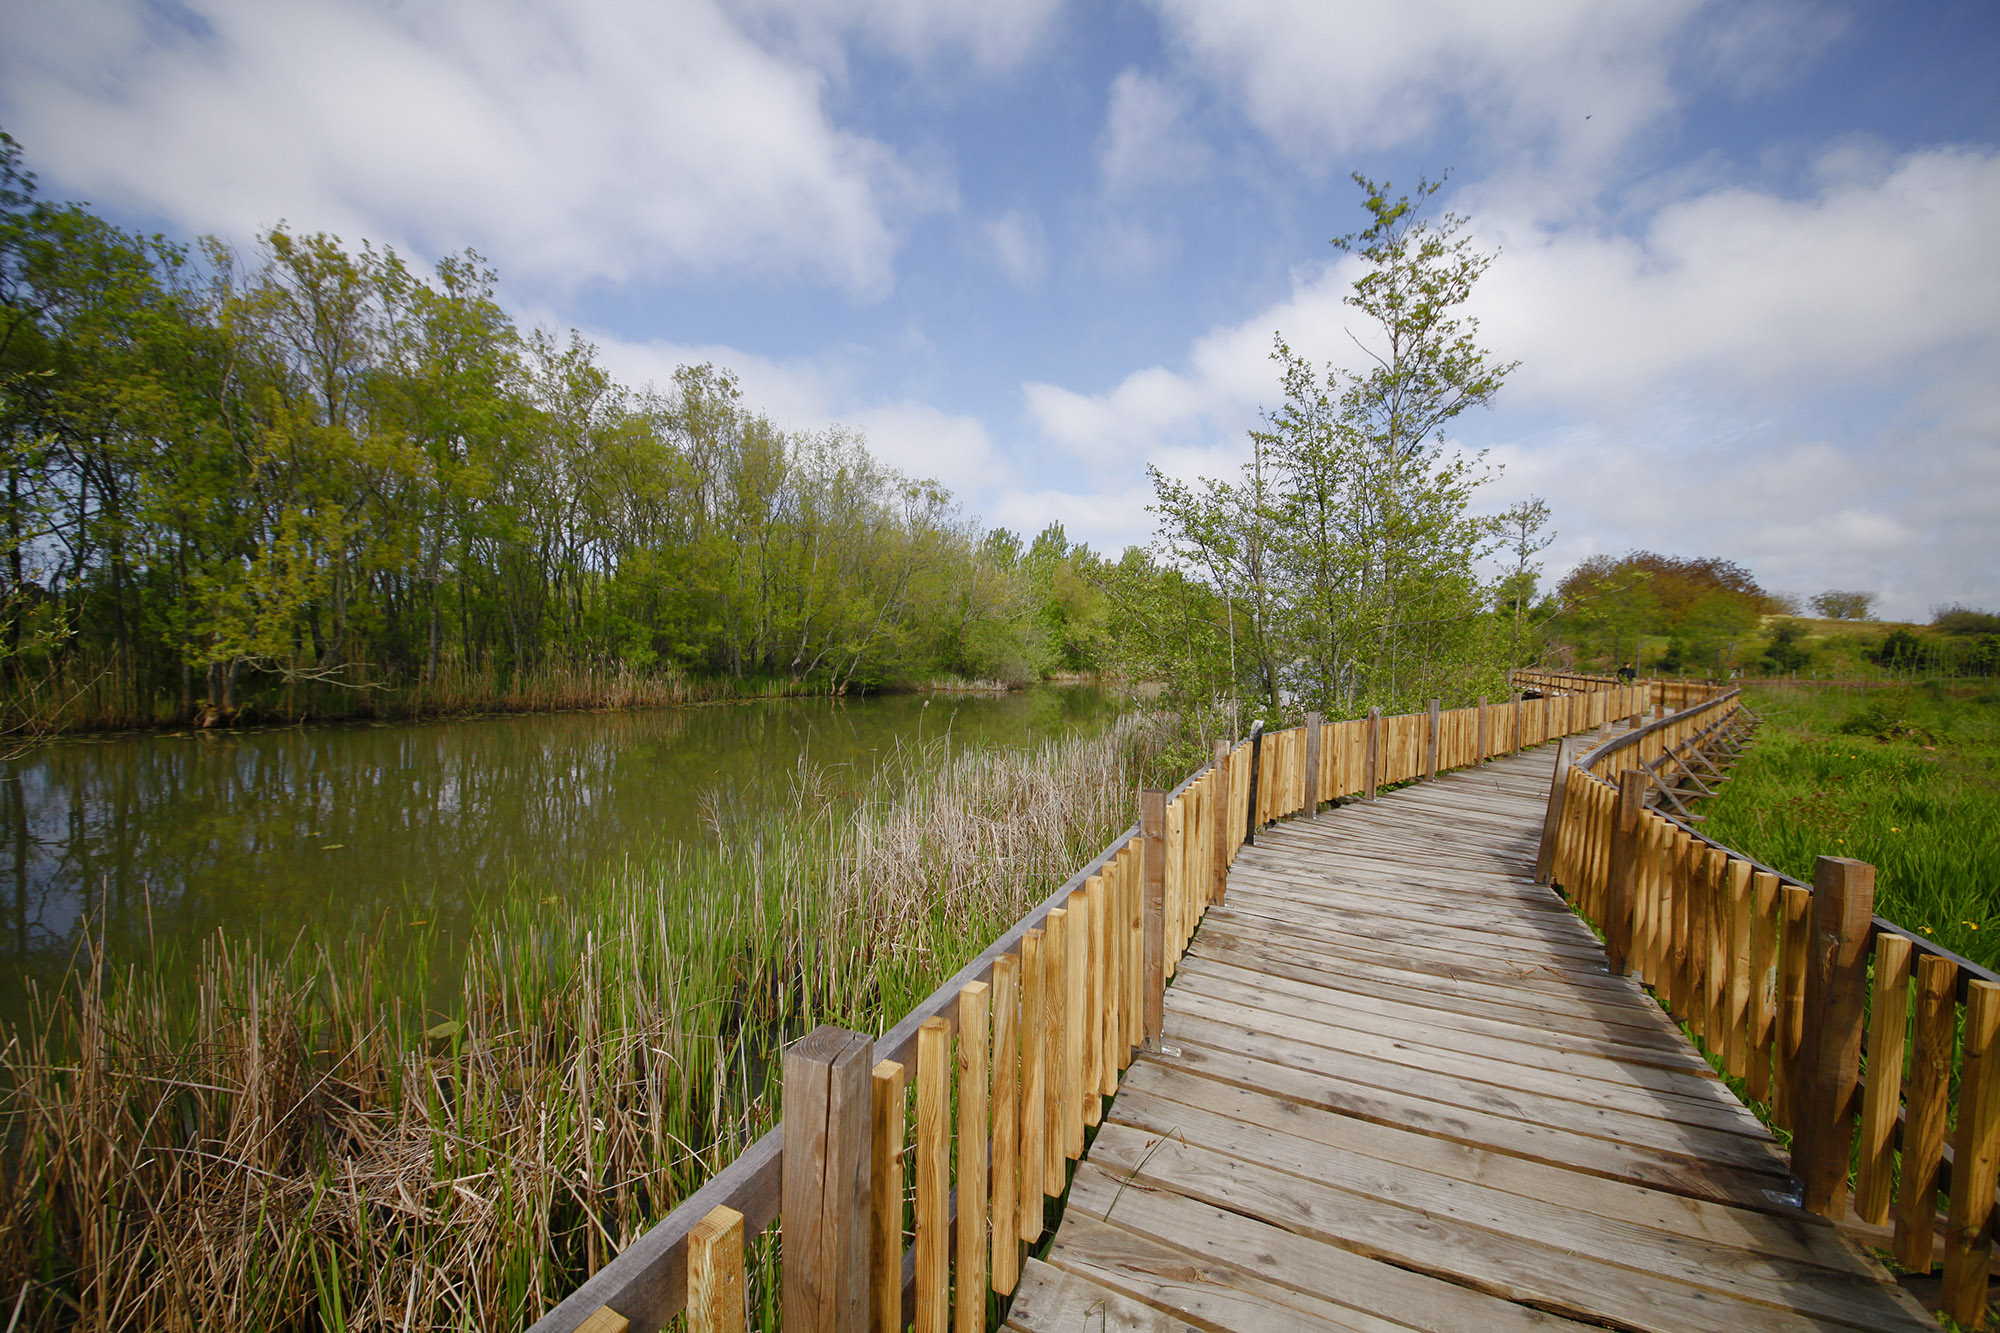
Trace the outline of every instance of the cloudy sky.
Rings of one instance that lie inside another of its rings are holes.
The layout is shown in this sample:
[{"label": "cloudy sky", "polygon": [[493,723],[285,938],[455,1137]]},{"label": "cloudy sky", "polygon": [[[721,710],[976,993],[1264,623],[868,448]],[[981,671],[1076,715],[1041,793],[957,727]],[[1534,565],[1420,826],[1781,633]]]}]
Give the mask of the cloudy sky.
[{"label": "cloudy sky", "polygon": [[279,219],[432,257],[471,245],[499,266],[506,304],[525,322],[582,330],[633,384],[701,359],[736,369],[757,404],[791,427],[854,424],[897,467],[943,480],[984,520],[1032,533],[1052,519],[1107,551],[1149,537],[1147,460],[1182,475],[1230,473],[1277,385],[1267,354],[1276,331],[1314,359],[1342,359],[1350,267],[1327,242],[1359,224],[1354,170],[1404,186],[1449,170],[1444,200],[1498,256],[1476,300],[1487,346],[1521,365],[1492,410],[1459,419],[1455,441],[1504,465],[1486,503],[1542,494],[1557,515],[1551,573],[1589,554],[1639,548],[1737,559],[1775,590],[1877,589],[1886,613],[1923,618],[1939,602],[2000,606],[2000,7],[1989,0],[1869,4],[1783,0],[1417,0],[1391,5],[1319,0],[385,0],[0,1],[0,124],[20,139],[48,194],[82,199],[128,225],[245,240]]}]

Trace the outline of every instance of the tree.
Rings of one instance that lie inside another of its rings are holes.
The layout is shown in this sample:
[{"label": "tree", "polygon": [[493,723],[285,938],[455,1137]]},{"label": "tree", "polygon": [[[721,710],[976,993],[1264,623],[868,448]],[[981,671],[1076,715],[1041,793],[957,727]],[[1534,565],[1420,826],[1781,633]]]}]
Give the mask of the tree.
[{"label": "tree", "polygon": [[1500,652],[1476,564],[1494,540],[1495,528],[1471,513],[1472,498],[1486,476],[1479,460],[1447,447],[1445,428],[1460,413],[1490,401],[1514,365],[1496,361],[1476,343],[1477,322],[1462,309],[1491,260],[1462,235],[1465,220],[1449,214],[1431,222],[1422,211],[1441,185],[1424,180],[1413,197],[1391,198],[1388,187],[1356,174],[1369,225],[1333,243],[1367,264],[1344,303],[1361,316],[1349,334],[1360,354],[1360,370],[1316,366],[1277,336],[1271,358],[1280,365],[1281,402],[1251,434],[1251,456],[1234,483],[1205,478],[1190,486],[1153,471],[1161,555],[1221,601],[1222,629],[1230,650],[1229,688],[1243,687],[1272,715],[1284,699],[1332,713],[1379,703],[1390,706],[1440,693],[1476,693],[1479,672],[1494,672]]},{"label": "tree", "polygon": [[1828,590],[1810,598],[1811,607],[1822,617],[1840,620],[1872,620],[1872,606],[1878,595],[1870,591],[1846,590]]},{"label": "tree", "polygon": [[1520,661],[1522,626],[1526,609],[1535,596],[1541,564],[1530,558],[1553,544],[1555,532],[1541,533],[1550,518],[1550,509],[1540,497],[1531,497],[1502,513],[1495,522],[1506,552],[1513,557],[1513,566],[1501,584],[1498,592],[1500,609],[1509,612],[1511,619],[1509,662]]}]

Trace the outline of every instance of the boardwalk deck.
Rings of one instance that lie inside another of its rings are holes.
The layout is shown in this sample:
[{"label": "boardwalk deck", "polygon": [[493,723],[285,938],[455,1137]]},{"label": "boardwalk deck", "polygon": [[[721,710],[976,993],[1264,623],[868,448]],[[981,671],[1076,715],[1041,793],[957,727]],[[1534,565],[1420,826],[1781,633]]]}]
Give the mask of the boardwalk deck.
[{"label": "boardwalk deck", "polygon": [[1213,1329],[1500,1330],[1600,1327],[1658,1330],[1935,1329],[1920,1305],[1830,1224],[1795,1207],[1786,1155],[1634,980],[1610,976],[1595,935],[1531,875],[1554,753],[1542,749],[1263,832],[1230,869],[1226,903],[1210,910],[1166,997],[1163,1049],[1132,1064],[1074,1183],[1048,1258],[1029,1262],[1008,1325],[1026,1331]]}]

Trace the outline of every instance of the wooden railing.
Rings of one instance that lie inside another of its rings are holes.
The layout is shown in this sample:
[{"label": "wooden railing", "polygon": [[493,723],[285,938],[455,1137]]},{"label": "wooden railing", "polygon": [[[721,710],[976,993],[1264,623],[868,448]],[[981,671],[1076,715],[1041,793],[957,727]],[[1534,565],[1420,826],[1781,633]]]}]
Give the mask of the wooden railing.
[{"label": "wooden railing", "polygon": [[1338,801],[1598,727],[1643,708],[1646,688],[1596,679],[1592,690],[1425,712],[1306,724],[1216,747],[1215,758],[1171,791],[1142,791],[1140,820],[879,1039],[822,1026],[785,1054],[783,1121],[543,1318],[534,1333],[656,1330],[684,1310],[692,1333],[743,1328],[745,1242],[776,1222],[781,1228],[783,1322],[787,1330],[984,1330],[994,1301],[1013,1292],[1024,1252],[1054,1221],[1047,1203],[1065,1192],[1069,1168],[1137,1050],[1158,1046],[1164,991],[1208,906],[1222,899],[1228,865],[1262,824]]},{"label": "wooden railing", "polygon": [[[1985,1314],[2000,1161],[2000,977],[1873,912],[1875,868],[1853,859],[1820,857],[1812,885],[1786,877],[1700,834],[1688,821],[1647,805],[1662,754],[1699,755],[1702,737],[1719,736],[1741,712],[1740,692],[1728,691],[1586,753],[1568,770],[1552,803],[1553,876],[1602,931],[1614,973],[1636,972],[1659,1000],[1792,1136],[1793,1163],[1804,1207],[1856,1227],[1913,1271],[1928,1273],[1941,1250],[1946,1309],[1962,1324],[1974,1327]],[[1950,1201],[1939,1226],[1939,1195]]]}]

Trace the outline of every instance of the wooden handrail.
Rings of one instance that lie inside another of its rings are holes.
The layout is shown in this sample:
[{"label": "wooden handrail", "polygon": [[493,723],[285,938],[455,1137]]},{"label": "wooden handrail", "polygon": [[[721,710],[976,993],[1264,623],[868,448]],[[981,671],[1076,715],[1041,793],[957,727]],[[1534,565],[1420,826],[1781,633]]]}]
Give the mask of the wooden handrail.
[{"label": "wooden handrail", "polygon": [[[1651,767],[1640,761],[1654,743],[1686,754],[1740,711],[1740,691],[1730,690],[1592,749],[1571,765],[1547,830],[1556,846],[1556,879],[1611,942],[1634,941],[1629,966],[1732,1074],[1748,1076],[1753,1097],[1770,1098],[1778,1125],[1792,1130],[1794,1160],[1805,1206],[1839,1220],[1848,1212],[1851,1159],[1854,1207],[1862,1222],[1880,1228],[1894,1212],[1894,1249],[1904,1266],[1928,1272],[1934,1243],[1934,1205],[1942,1188],[1953,1202],[1945,1237],[1945,1305],[1960,1322],[1974,1324],[1985,1312],[1993,1220],[2000,1215],[2000,976],[1873,912],[1874,868],[1842,858],[1821,857],[1811,886],[1756,862],[1659,809],[1643,809],[1631,823],[1618,813],[1620,780]],[[1919,993],[1912,1079],[1906,1087],[1901,1048],[1912,979]],[[1857,1065],[1870,1027],[1883,1052],[1863,1074]],[[1958,1085],[1957,1125],[1946,1142],[1947,1102]],[[1960,1077],[1953,1074],[1954,1032],[1965,1033]]]},{"label": "wooden handrail", "polygon": [[[1034,1239],[1043,1227],[1042,1200],[1063,1190],[1063,1162],[1082,1153],[1083,1132],[1145,1035],[1144,1021],[1209,905],[1220,899],[1226,867],[1257,826],[1338,800],[1590,729],[1636,709],[1647,687],[1576,676],[1583,689],[1560,696],[1330,723],[1318,719],[1226,746],[1169,792],[1148,795],[1160,804],[1159,828],[1129,828],[871,1044],[877,1087],[925,1087],[931,1115],[969,1068],[990,1085],[971,1091],[981,1099],[1009,1078],[1019,1083],[993,1102],[1019,1108],[1020,1190],[1008,1197],[1017,1217],[989,1216],[989,1204],[1005,1191],[979,1188],[977,1228],[997,1248]],[[703,1312],[687,1308],[689,1237],[720,1207],[742,1215],[726,1234],[752,1237],[782,1218],[787,1130],[782,1121],[535,1324],[533,1333],[569,1333],[604,1313],[650,1331],[687,1309],[692,1333],[709,1333]],[[935,1328],[943,1300],[935,1257],[965,1240],[957,1189],[940,1193],[939,1127],[933,1118],[918,1139],[918,1178],[926,1199],[920,1239],[889,1269],[870,1264],[877,1303],[904,1277],[890,1321],[910,1315]],[[1023,1045],[939,1071],[935,1063],[955,1044],[960,1006],[972,996],[984,1016],[996,962],[1011,957],[1008,981],[993,994],[1020,997],[1022,1021],[992,1015],[991,1031],[1016,1036]],[[868,1140],[882,1125],[825,1129],[843,1144]],[[824,1030],[815,1039],[830,1050],[867,1038]],[[990,1279],[1011,1285],[1019,1264],[995,1262]],[[900,1195],[897,1218],[872,1218],[871,1231],[900,1234]],[[1149,969],[1143,940],[1151,933],[1164,955]],[[979,1159],[1000,1158],[991,1142],[979,1145]]]}]

